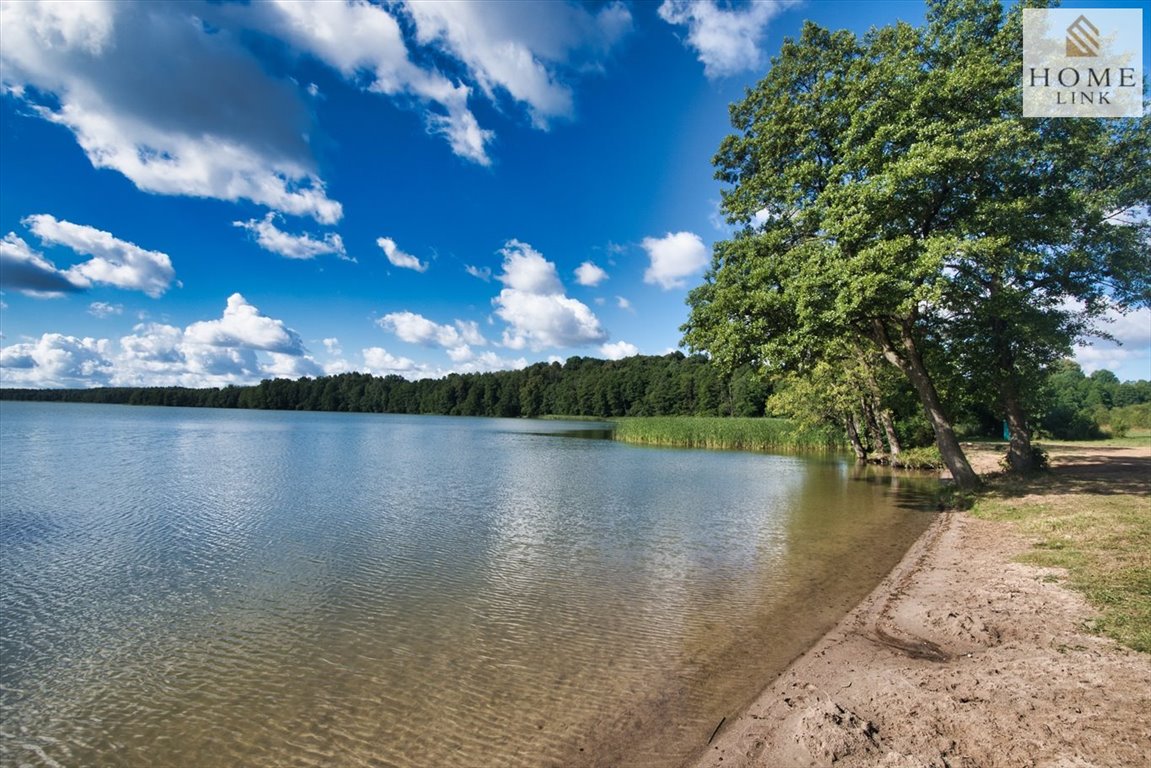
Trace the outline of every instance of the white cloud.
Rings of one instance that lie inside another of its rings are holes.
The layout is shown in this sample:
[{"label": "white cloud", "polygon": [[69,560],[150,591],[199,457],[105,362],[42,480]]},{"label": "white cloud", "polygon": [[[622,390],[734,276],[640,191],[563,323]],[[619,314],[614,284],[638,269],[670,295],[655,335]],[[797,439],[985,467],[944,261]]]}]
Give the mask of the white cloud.
[{"label": "white cloud", "polygon": [[146,250],[132,243],[116,238],[109,233],[92,227],[59,220],[46,213],[26,217],[22,222],[44,243],[65,246],[78,253],[93,257],[64,271],[65,276],[73,283],[84,286],[94,283],[103,283],[126,289],[139,290],[154,298],[161,296],[171,284],[175,274],[169,257],[165,253]]},{"label": "white cloud", "polygon": [[196,322],[186,328],[185,333],[186,340],[194,343],[219,347],[236,347],[301,356],[304,352],[302,341],[298,334],[285,326],[283,322],[263,315],[240,294],[236,293],[229,297],[222,317],[216,320]]},{"label": "white cloud", "polygon": [[492,272],[490,268],[486,267],[479,267],[471,265],[465,265],[465,271],[470,275],[485,282],[489,282],[492,276]]},{"label": "white cloud", "polygon": [[600,347],[600,352],[606,359],[613,360],[617,360],[636,355],[639,353],[638,347],[625,341],[606,343]]},{"label": "white cloud", "polygon": [[363,364],[362,371],[379,376],[398,375],[410,380],[429,378],[441,378],[451,373],[474,373],[491,371],[520,369],[527,367],[528,363],[523,357],[512,359],[504,358],[490,351],[458,360],[453,357],[453,365],[449,367],[432,366],[406,357],[394,355],[381,347],[370,347],[362,350]]},{"label": "white cloud", "polygon": [[233,225],[247,230],[255,234],[257,244],[264,249],[290,259],[307,260],[323,255],[331,254],[343,259],[348,259],[345,247],[340,235],[335,233],[325,233],[321,239],[317,239],[306,233],[298,235],[289,234],[279,229],[274,222],[279,216],[275,211],[267,213],[263,219],[251,219],[247,221],[234,221]]},{"label": "white cloud", "polygon": [[88,313],[98,318],[103,319],[115,315],[121,315],[123,312],[123,306],[119,304],[113,304],[105,302],[92,302],[89,306]]},{"label": "white cloud", "polygon": [[547,260],[528,244],[515,240],[510,240],[501,251],[504,258],[503,265],[504,273],[497,278],[509,289],[521,292],[545,295],[563,293],[563,287],[556,270],[555,264]]},{"label": "white cloud", "polygon": [[421,68],[412,62],[399,24],[386,8],[364,2],[340,2],[278,0],[252,5],[252,16],[260,27],[277,35],[337,70],[350,82],[364,84],[368,90],[386,95],[415,97],[426,105],[425,117],[429,130],[446,136],[455,154],[481,165],[490,165],[486,147],[493,137],[492,132],[481,128],[467,105],[470,89],[465,85],[454,83],[438,71]]},{"label": "white cloud", "polygon": [[1151,309],[1143,308],[1123,315],[1113,311],[1107,312],[1100,328],[1112,336],[1114,340],[1097,339],[1088,344],[1077,345],[1074,349],[1074,358],[1087,373],[1106,368],[1118,374],[1121,379],[1151,379]]},{"label": "white cloud", "polygon": [[201,387],[254,383],[265,378],[295,378],[320,375],[326,371],[306,352],[296,332],[286,328],[282,321],[263,316],[238,293],[230,297],[221,319],[196,322],[184,328],[162,323],[141,323],[119,341],[119,354],[113,357],[115,368],[111,383],[128,386],[178,386]]},{"label": "white cloud", "polygon": [[[474,373],[505,370],[518,370],[527,367],[528,361],[522,357],[512,359],[501,357],[494,352],[488,351],[472,358],[453,368],[453,372],[466,373]],[[446,371],[439,375],[446,375]]]},{"label": "white cloud", "polygon": [[650,265],[644,275],[644,283],[660,285],[665,291],[685,285],[685,278],[702,269],[708,262],[708,251],[700,237],[692,232],[670,233],[661,238],[644,238],[641,245],[649,253]]},{"label": "white cloud", "polygon": [[418,258],[399,249],[394,240],[386,237],[381,237],[376,240],[377,245],[383,250],[389,262],[397,267],[414,270],[421,273],[426,271],[428,267],[427,262],[421,262]]},{"label": "white cloud", "polygon": [[616,304],[618,308],[623,310],[630,311],[634,311],[632,306],[629,300],[622,296],[616,296]]},{"label": "white cloud", "polygon": [[264,378],[314,376],[328,372],[307,353],[296,334],[280,321],[266,317],[235,293],[220,319],[194,323],[185,328],[163,323],[140,323],[116,342],[106,339],[78,338],[57,333],[44,333],[39,340],[12,345],[0,351],[0,365],[4,384],[40,387],[131,386],[172,386],[205,387],[255,383]]},{"label": "white cloud", "polygon": [[487,342],[478,329],[478,324],[473,321],[456,320],[454,326],[438,324],[421,315],[407,311],[386,314],[376,322],[383,328],[392,332],[403,341],[428,346],[438,346],[446,348],[456,347],[464,344],[483,345]]},{"label": "white cloud", "polygon": [[68,387],[105,385],[111,381],[114,365],[109,356],[109,342],[105,339],[81,338],[55,333],[44,333],[38,341],[16,344],[0,349],[0,366],[5,384],[38,387]]},{"label": "white cloud", "polygon": [[409,358],[394,356],[381,347],[370,347],[362,350],[365,371],[375,375],[384,376],[393,374],[411,378],[426,374],[426,366],[421,366]]},{"label": "white cloud", "polygon": [[622,3],[610,3],[594,14],[579,5],[558,2],[534,3],[480,4],[467,0],[441,0],[437,2],[406,2],[405,7],[415,22],[418,41],[422,44],[439,44],[466,65],[471,75],[488,98],[497,101],[497,91],[505,92],[518,102],[526,104],[534,126],[545,129],[552,119],[572,117],[574,109],[571,89],[563,80],[563,70],[582,64],[581,59],[594,59],[605,54],[632,28],[631,14]]},{"label": "white cloud", "polygon": [[343,358],[326,361],[322,366],[323,375],[332,376],[344,373],[352,372],[356,370],[349,361]]},{"label": "white cloud", "polygon": [[329,198],[309,141],[318,132],[312,107],[320,91],[311,77],[278,76],[252,51],[251,32],[309,56],[338,72],[347,82],[421,113],[428,132],[443,137],[458,157],[488,167],[494,131],[481,126],[469,103],[478,92],[502,112],[504,94],[526,110],[536,128],[573,115],[572,80],[596,70],[633,26],[626,5],[614,1],[591,13],[578,3],[368,2],[364,0],[269,0],[252,4],[108,2],[5,2],[0,63],[4,91],[25,103],[30,111],[69,130],[94,167],[116,170],[146,192],[254,202],[279,212],[335,224],[343,217],[341,202]]},{"label": "white cloud", "polygon": [[10,232],[0,240],[0,286],[36,296],[58,296],[82,290],[82,286],[78,285],[63,271],[30,247],[25,241],[13,232]]},{"label": "white cloud", "polygon": [[576,268],[575,273],[577,281],[580,285],[592,287],[596,286],[608,278],[607,272],[592,262],[586,261]]},{"label": "white cloud", "polygon": [[208,24],[188,11],[194,7],[211,14],[212,8],[173,3],[63,2],[6,2],[2,18],[4,46],[0,50],[5,89],[42,117],[70,130],[94,167],[116,170],[145,192],[213,198],[231,201],[246,199],[286,213],[310,216],[326,224],[342,218],[341,204],[328,198],[307,144],[312,120],[295,84],[271,78],[230,29]]},{"label": "white cloud", "polygon": [[658,9],[659,16],[670,24],[687,27],[687,45],[696,51],[708,77],[713,78],[762,69],[764,62],[761,47],[769,21],[799,0],[754,0],[741,9],[721,8],[715,0],[665,0]]},{"label": "white cloud", "polygon": [[324,338],[322,342],[327,352],[332,355],[341,355],[343,351],[338,338],[332,337],[328,338]]},{"label": "white cloud", "polygon": [[503,272],[498,279],[506,286],[494,300],[495,314],[511,326],[503,333],[503,344],[509,348],[520,349],[529,346],[536,351],[548,347],[568,347],[604,342],[606,335],[593,312],[584,304],[565,295],[554,265],[527,244],[512,239],[501,252],[504,257]]},{"label": "white cloud", "polygon": [[278,378],[298,379],[306,376],[311,377],[320,376],[326,374],[326,368],[321,366],[310,356],[306,354],[288,354],[272,352],[268,355],[269,361],[261,366],[261,375],[265,377]]}]

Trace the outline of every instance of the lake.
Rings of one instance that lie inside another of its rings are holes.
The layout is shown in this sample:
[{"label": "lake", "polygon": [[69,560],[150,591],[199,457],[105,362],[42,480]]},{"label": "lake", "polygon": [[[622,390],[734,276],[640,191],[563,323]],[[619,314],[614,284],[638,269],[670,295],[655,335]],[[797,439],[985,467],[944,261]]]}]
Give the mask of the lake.
[{"label": "lake", "polygon": [[604,428],[594,423],[332,413],[300,413],[2,402],[0,412],[0,764],[80,766],[675,766],[702,749],[721,718],[734,716],[765,684],[875,586],[930,522],[933,484],[854,467],[847,459],[646,448],[555,434]]}]

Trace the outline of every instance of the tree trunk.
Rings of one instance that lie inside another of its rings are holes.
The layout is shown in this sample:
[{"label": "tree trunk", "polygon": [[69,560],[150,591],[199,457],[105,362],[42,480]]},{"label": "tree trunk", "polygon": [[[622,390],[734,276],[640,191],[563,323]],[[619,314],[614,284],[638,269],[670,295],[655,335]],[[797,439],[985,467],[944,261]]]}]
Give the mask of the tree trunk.
[{"label": "tree trunk", "polygon": [[898,457],[902,449],[895,429],[891,411],[883,405],[881,392],[877,383],[866,355],[861,348],[857,347],[856,351],[865,384],[869,395],[873,413],[882,427],[887,444],[889,455],[893,461]]},{"label": "tree trunk", "polygon": [[[1036,470],[1036,457],[1031,444],[1026,412],[1021,401],[1016,373],[1015,359],[1006,337],[1005,322],[1000,318],[995,316],[992,320],[992,332],[998,359],[998,375],[1001,404],[1004,410],[1008,428],[1009,443],[1007,455],[1008,466],[1013,473],[1028,474]],[[992,283],[991,292],[993,297],[999,288],[997,280]]]},{"label": "tree trunk", "polygon": [[845,429],[856,458],[860,462],[865,462],[867,458],[867,452],[861,441],[859,433],[855,423],[854,415],[849,414],[845,418]]},{"label": "tree trunk", "polygon": [[871,452],[881,454],[884,452],[884,444],[877,416],[877,411],[870,399],[866,397],[862,397],[860,401],[869,444],[871,448]]},{"label": "tree trunk", "polygon": [[902,451],[898,436],[895,430],[894,424],[890,410],[883,408],[877,404],[879,418],[884,430],[889,448],[889,453],[893,460],[900,455]]},{"label": "tree trunk", "polygon": [[900,349],[895,349],[882,323],[877,321],[877,339],[881,344],[885,357],[903,371],[916,391],[936,437],[936,443],[943,461],[959,488],[966,490],[976,489],[981,485],[981,481],[970,465],[958,441],[951,423],[944,410],[933,381],[923,362],[921,354],[906,322],[900,330]]},{"label": "tree trunk", "polygon": [[1013,382],[1006,378],[1000,389],[1008,427],[1009,439],[1007,458],[1010,471],[1021,474],[1027,474],[1036,471],[1036,457],[1031,442],[1029,428],[1026,415]]}]

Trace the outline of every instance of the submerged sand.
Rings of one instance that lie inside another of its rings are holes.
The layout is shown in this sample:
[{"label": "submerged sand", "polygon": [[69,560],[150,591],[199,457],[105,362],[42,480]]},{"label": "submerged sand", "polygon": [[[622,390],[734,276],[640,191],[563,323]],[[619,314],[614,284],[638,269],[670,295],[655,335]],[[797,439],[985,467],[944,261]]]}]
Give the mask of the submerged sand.
[{"label": "submerged sand", "polygon": [[[891,574],[833,630],[787,669],[739,716],[727,719],[700,754],[696,767],[884,766],[888,768],[1029,766],[1055,768],[1151,765],[1151,657],[1089,632],[1093,611],[1082,596],[1061,585],[1063,572],[1013,562],[1032,542],[1005,524],[976,519],[964,513],[942,513]],[[1050,450],[1054,471],[1087,480],[1114,482],[1116,491],[1146,495],[1151,515],[1151,449],[1083,449]],[[975,453],[977,470],[994,471],[995,457]]]}]

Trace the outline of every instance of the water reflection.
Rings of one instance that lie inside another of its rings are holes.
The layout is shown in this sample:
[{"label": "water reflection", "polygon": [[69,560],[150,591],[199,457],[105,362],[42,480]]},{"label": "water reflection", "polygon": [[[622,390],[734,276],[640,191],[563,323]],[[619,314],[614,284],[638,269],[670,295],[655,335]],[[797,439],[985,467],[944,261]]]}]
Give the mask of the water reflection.
[{"label": "water reflection", "polygon": [[880,578],[927,522],[923,513],[896,503],[881,473],[853,482],[847,463],[787,456],[642,449],[604,441],[559,439],[533,422],[330,414],[286,414],[2,403],[0,551],[0,763],[86,765],[484,765],[676,764],[799,649]]}]

